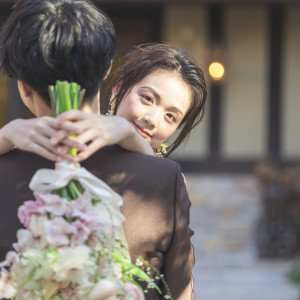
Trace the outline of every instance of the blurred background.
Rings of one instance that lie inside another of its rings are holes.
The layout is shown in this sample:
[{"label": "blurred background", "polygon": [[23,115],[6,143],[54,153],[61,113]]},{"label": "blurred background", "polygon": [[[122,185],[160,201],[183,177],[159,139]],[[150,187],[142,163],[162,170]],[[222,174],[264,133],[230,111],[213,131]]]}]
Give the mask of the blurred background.
[{"label": "blurred background", "polygon": [[[300,173],[298,164],[300,159],[300,79],[300,1],[293,0],[139,0],[98,0],[93,2],[105,11],[111,18],[116,28],[118,52],[117,57],[122,55],[133,45],[149,42],[169,42],[186,50],[204,71],[209,89],[209,95],[204,119],[191,135],[189,141],[171,157],[180,163],[187,178],[188,188],[192,203],[191,216],[191,226],[195,232],[193,240],[195,246],[196,264],[194,272],[196,299],[212,300],[217,299],[248,300],[297,300],[299,294],[298,287],[289,281],[286,274],[296,265],[299,253],[300,219]],[[19,99],[15,82],[5,77],[0,77],[0,127],[12,119],[31,116]],[[2,0],[0,4],[0,19],[2,24],[9,13],[14,1]]]}]

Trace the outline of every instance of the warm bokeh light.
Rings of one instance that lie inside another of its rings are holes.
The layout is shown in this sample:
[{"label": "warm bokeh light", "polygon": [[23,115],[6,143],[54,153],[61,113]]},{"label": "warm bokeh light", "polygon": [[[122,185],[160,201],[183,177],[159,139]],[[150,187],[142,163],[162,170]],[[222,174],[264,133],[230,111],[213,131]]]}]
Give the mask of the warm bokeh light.
[{"label": "warm bokeh light", "polygon": [[212,62],[209,66],[209,73],[212,79],[216,80],[220,80],[224,77],[225,71],[225,69],[223,65],[219,62]]}]

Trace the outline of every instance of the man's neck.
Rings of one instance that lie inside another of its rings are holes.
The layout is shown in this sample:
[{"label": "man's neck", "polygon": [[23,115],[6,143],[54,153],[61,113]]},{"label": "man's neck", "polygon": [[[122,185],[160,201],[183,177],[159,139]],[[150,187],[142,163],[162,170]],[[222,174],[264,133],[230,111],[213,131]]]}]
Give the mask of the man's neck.
[{"label": "man's neck", "polygon": [[[18,79],[18,87],[20,94],[21,98],[24,103],[34,115],[38,117],[47,116],[51,116],[51,109],[41,97],[31,86],[24,82]],[[85,112],[90,113],[100,114],[100,89],[97,94],[91,99],[85,102],[81,108],[81,110]]]},{"label": "man's neck", "polygon": [[98,92],[96,96],[90,101],[85,102],[81,108],[81,111],[88,113],[91,113],[100,114],[100,92]]}]

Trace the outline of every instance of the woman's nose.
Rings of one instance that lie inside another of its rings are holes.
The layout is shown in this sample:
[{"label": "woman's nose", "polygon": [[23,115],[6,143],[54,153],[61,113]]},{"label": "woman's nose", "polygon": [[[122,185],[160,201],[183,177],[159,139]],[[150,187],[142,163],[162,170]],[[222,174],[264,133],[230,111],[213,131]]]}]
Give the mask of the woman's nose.
[{"label": "woman's nose", "polygon": [[159,112],[160,111],[157,110],[149,112],[144,115],[144,119],[147,124],[153,128],[156,128],[157,127],[159,122],[158,123],[159,117]]}]

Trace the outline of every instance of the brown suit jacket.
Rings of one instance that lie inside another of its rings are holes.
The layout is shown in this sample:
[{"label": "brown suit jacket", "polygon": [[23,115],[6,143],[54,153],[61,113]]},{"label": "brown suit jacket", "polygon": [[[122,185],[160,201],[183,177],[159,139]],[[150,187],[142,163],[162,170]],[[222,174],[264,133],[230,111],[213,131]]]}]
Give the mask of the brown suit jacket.
[{"label": "brown suit jacket", "polygon": [[[189,226],[189,215],[190,203],[179,165],[173,161],[125,151],[116,146],[110,146],[99,151],[81,165],[108,184],[123,197],[124,201],[122,211],[126,218],[124,226],[131,256],[133,261],[140,255],[164,275],[170,289],[175,299],[189,300],[194,299],[193,288],[192,270],[194,263],[193,247],[189,239],[193,233]],[[16,232],[21,226],[17,217],[17,209],[24,201],[33,199],[32,193],[29,189],[28,185],[35,171],[40,168],[54,168],[54,164],[31,153],[15,150],[0,157],[0,259],[3,260],[7,251],[11,249],[12,243],[16,241]],[[147,300],[162,299],[154,289],[145,295]]]}]

